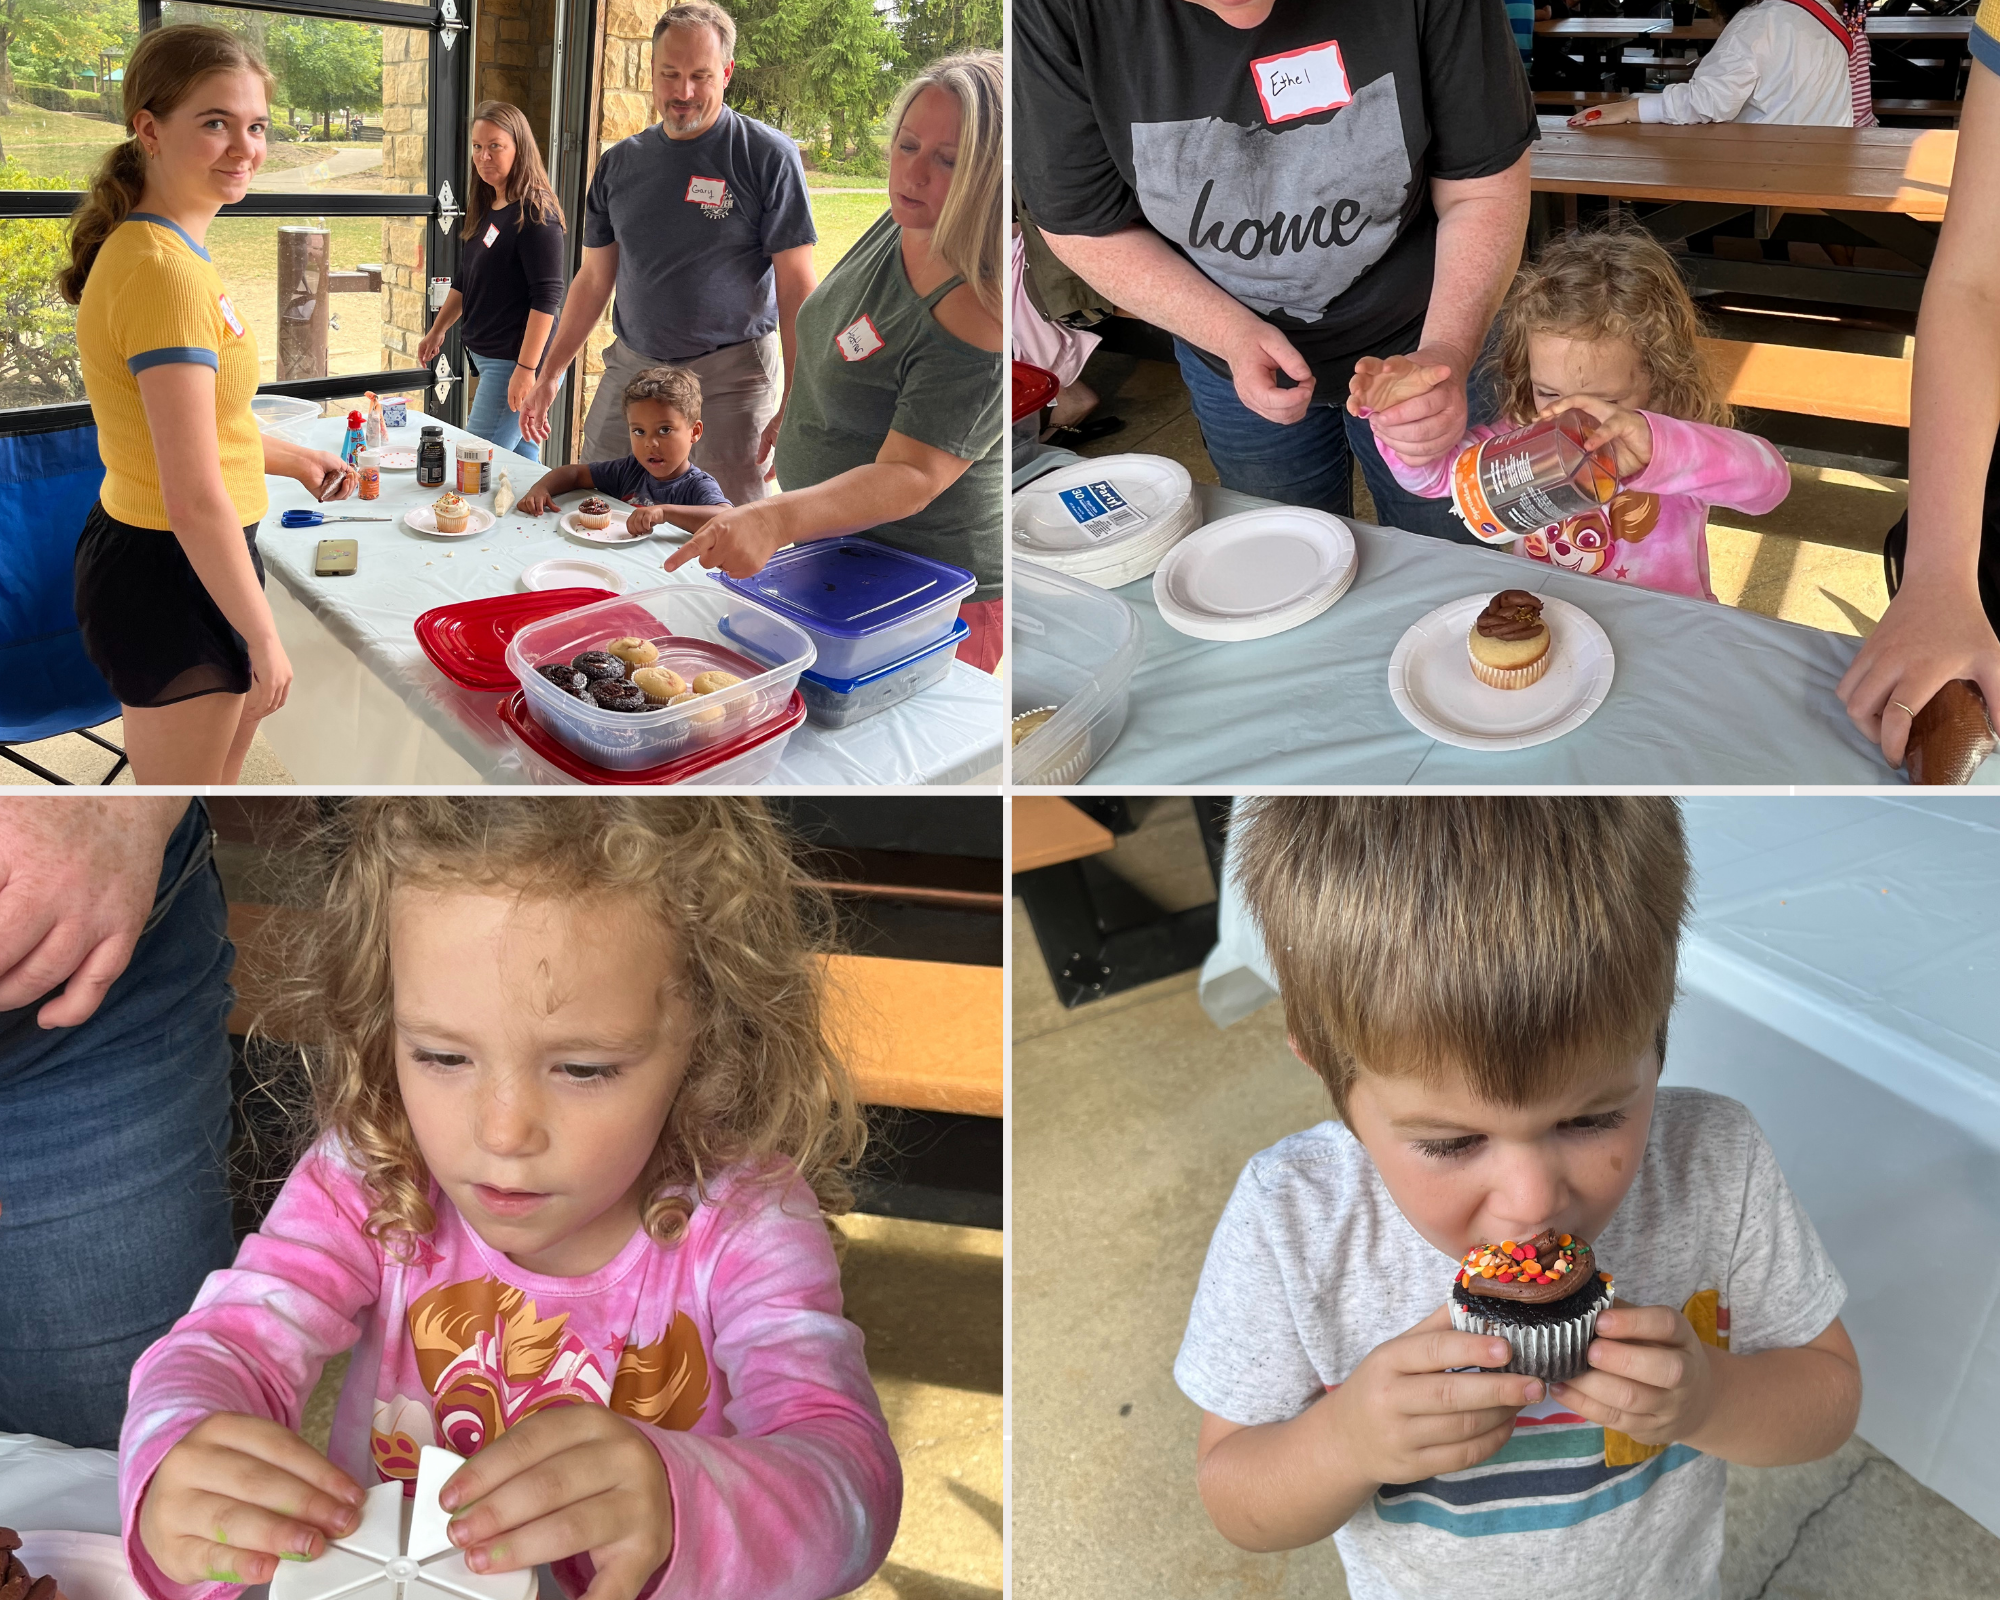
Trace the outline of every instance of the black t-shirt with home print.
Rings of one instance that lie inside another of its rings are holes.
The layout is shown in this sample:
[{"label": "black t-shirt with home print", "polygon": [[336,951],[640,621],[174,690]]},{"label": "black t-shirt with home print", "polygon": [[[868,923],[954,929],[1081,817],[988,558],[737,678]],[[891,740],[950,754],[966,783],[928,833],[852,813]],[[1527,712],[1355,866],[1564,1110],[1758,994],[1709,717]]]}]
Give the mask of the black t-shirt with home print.
[{"label": "black t-shirt with home print", "polygon": [[1339,404],[1356,358],[1415,349],[1431,291],[1437,223],[1427,181],[1475,179],[1507,170],[1537,136],[1536,115],[1502,0],[1279,0],[1259,27],[1239,31],[1193,0],[1015,0],[1014,177],[1036,222],[1052,234],[1108,235],[1143,220],[1221,287],[1287,333],[1317,374],[1317,398]]}]

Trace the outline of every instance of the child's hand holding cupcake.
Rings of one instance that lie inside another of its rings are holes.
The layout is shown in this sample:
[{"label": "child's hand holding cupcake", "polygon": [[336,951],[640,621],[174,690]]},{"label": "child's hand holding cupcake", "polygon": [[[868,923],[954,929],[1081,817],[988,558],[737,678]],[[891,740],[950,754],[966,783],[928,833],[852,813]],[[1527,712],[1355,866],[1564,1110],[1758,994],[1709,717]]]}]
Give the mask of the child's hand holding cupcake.
[{"label": "child's hand holding cupcake", "polygon": [[1553,1396],[1578,1413],[1647,1445],[1683,1441],[1700,1431],[1714,1412],[1717,1395],[1715,1362],[1686,1316],[1670,1306],[1617,1306],[1600,1313],[1588,1352],[1589,1370],[1567,1383],[1553,1385]]},{"label": "child's hand holding cupcake", "polygon": [[1642,472],[1651,462],[1653,451],[1652,427],[1642,413],[1590,395],[1572,395],[1564,397],[1541,409],[1536,420],[1543,420],[1569,410],[1581,411],[1595,420],[1598,426],[1583,440],[1586,450],[1596,450],[1608,443],[1612,446],[1617,473],[1621,480],[1628,480]]},{"label": "child's hand holding cupcake", "polygon": [[440,1492],[440,1506],[454,1514],[448,1532],[474,1572],[514,1571],[587,1553],[594,1569],[590,1600],[633,1600],[673,1551],[675,1523],[665,1471],[657,1450],[635,1424],[601,1405],[556,1406],[533,1414],[496,1437],[453,1475]]}]

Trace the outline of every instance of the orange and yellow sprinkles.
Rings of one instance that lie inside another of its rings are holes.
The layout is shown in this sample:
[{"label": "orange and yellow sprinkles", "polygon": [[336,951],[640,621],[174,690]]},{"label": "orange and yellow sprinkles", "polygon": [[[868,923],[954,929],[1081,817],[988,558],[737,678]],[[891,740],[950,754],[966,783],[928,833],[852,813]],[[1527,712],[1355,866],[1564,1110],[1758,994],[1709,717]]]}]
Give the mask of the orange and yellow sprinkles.
[{"label": "orange and yellow sprinkles", "polygon": [[[1537,1286],[1558,1284],[1585,1266],[1591,1253],[1590,1246],[1566,1233],[1523,1243],[1509,1240],[1473,1248],[1462,1259],[1458,1282],[1469,1287],[1474,1277],[1510,1284],[1517,1281]],[[1612,1281],[1610,1273],[1598,1273],[1600,1280],[1608,1284]]]}]

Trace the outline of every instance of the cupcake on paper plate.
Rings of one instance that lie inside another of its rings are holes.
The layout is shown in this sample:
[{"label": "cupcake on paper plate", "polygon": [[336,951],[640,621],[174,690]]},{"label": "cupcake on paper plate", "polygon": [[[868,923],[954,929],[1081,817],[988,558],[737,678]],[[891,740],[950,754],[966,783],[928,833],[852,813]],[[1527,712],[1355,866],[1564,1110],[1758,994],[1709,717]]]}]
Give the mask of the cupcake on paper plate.
[{"label": "cupcake on paper plate", "polygon": [[1449,1314],[1455,1330],[1505,1338],[1514,1355],[1504,1370],[1558,1382],[1567,1381],[1587,1369],[1586,1355],[1600,1313],[1613,1302],[1612,1274],[1599,1271],[1592,1248],[1585,1240],[1551,1230],[1529,1239],[1475,1247],[1463,1257],[1452,1291]]},{"label": "cupcake on paper plate", "polygon": [[432,509],[436,528],[441,533],[461,533],[465,531],[470,516],[470,508],[467,502],[454,492],[447,492],[434,502]]},{"label": "cupcake on paper plate", "polygon": [[578,525],[585,529],[596,531],[603,530],[610,524],[611,510],[608,500],[592,495],[579,502],[575,513]]},{"label": "cupcake on paper plate", "polygon": [[1521,689],[1539,680],[1549,668],[1552,635],[1541,617],[1542,600],[1527,591],[1508,589],[1495,595],[1476,619],[1467,639],[1473,673],[1484,683],[1500,689]]}]

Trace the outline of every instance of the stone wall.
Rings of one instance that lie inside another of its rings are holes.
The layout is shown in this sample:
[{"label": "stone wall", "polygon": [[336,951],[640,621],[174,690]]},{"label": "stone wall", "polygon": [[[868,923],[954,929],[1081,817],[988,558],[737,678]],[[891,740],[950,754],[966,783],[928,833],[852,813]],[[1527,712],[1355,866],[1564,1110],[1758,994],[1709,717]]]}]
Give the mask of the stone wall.
[{"label": "stone wall", "polygon": [[[599,14],[601,69],[596,154],[651,125],[655,119],[651,82],[652,29],[669,0],[607,0]],[[602,353],[613,337],[611,306],[587,338],[574,412],[575,437],[580,443],[582,422],[603,372]]]},{"label": "stone wall", "polygon": [[524,110],[547,163],[550,154],[549,117],[556,18],[553,0],[481,0],[476,9],[473,103],[492,98],[509,102]]},{"label": "stone wall", "polygon": [[[430,36],[423,30],[386,26],[382,31],[383,67],[383,138],[382,187],[391,192],[413,194],[428,192],[426,144],[428,121]],[[436,230],[429,218],[407,217],[383,219],[382,367],[386,369],[417,366],[417,350],[429,321],[426,306],[427,265]]]}]

